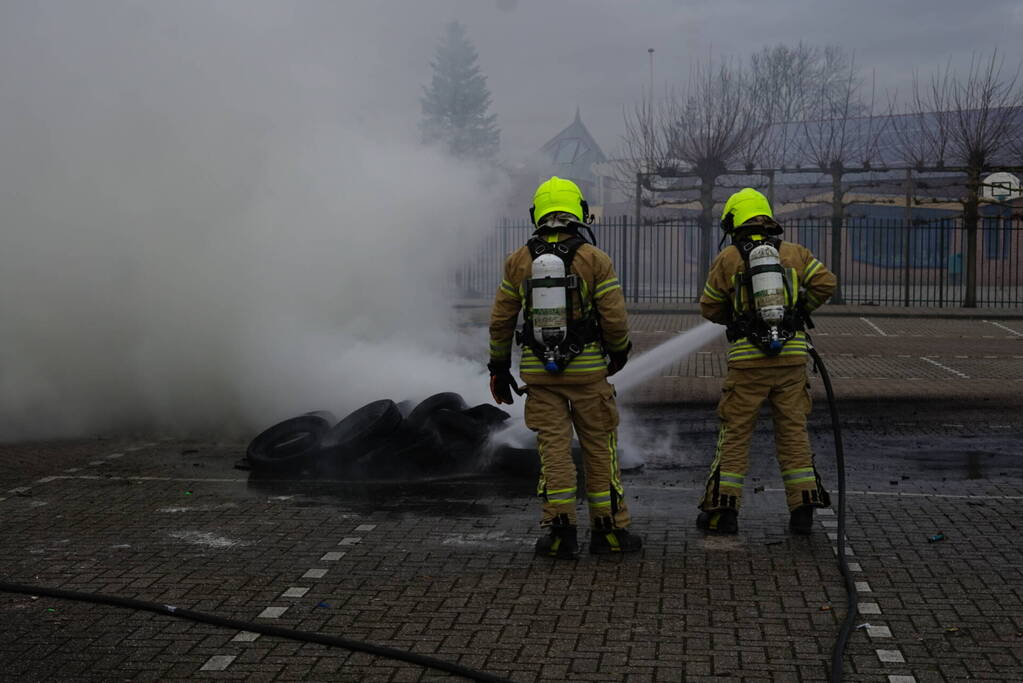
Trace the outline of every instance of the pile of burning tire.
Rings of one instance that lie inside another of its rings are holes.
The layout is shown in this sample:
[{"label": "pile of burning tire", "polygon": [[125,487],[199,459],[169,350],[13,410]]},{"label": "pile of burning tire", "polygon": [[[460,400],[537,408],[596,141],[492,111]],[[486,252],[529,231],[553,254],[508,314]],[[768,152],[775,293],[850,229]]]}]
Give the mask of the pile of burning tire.
[{"label": "pile of burning tire", "polygon": [[489,438],[510,418],[508,413],[487,403],[469,407],[458,393],[444,392],[429,397],[415,405],[407,401],[400,403],[384,399],[367,404],[338,421],[334,415],[326,411],[311,412],[277,423],[256,436],[248,446],[245,465],[255,477],[308,477],[342,479],[404,479],[486,470],[530,477],[539,471],[536,450],[493,446]]}]

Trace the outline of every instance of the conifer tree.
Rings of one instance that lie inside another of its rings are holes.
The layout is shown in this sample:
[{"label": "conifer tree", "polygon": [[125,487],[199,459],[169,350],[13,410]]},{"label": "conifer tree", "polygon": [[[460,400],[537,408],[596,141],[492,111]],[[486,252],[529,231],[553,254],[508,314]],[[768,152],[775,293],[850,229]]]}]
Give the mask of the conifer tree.
[{"label": "conifer tree", "polygon": [[477,63],[478,54],[466,35],[464,27],[458,21],[447,24],[445,35],[435,53],[432,80],[421,99],[422,115],[420,129],[423,143],[441,145],[447,152],[458,158],[479,160],[494,158],[498,149],[500,132],[496,124],[496,114],[487,113],[492,100],[484,77]]}]

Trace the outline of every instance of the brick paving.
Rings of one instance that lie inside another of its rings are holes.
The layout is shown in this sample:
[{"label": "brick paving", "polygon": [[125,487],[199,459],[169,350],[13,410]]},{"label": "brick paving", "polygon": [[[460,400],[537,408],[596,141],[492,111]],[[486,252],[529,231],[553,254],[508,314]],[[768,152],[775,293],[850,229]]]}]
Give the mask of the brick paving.
[{"label": "brick paving", "polygon": [[[722,347],[712,346],[669,369],[644,398],[631,398],[626,413],[643,425],[632,436],[648,465],[626,479],[627,495],[647,548],[636,556],[557,563],[532,556],[537,508],[529,482],[480,477],[430,483],[256,482],[234,467],[244,443],[189,442],[152,436],[4,446],[0,451],[0,560],[3,580],[112,594],[414,650],[520,681],[823,681],[846,600],[833,549],[834,516],[820,515],[809,539],[790,536],[774,458],[755,458],[738,537],[705,539],[694,527],[695,506],[714,438],[713,402],[723,376]],[[1023,342],[998,327],[988,340],[971,319],[871,319],[889,337],[881,348],[858,316],[819,317],[817,338],[843,400],[848,483],[848,541],[863,610],[846,652],[846,681],[1023,680],[1023,458],[1023,418],[1015,379]],[[422,681],[448,679],[447,674],[364,654],[244,633],[131,610],[0,593],[0,679],[21,681],[200,680]],[[698,322],[689,312],[635,315],[639,351],[667,334]],[[826,414],[818,402],[811,434],[826,481],[835,479]],[[771,431],[764,425],[754,435],[754,450],[771,452]],[[930,355],[968,380],[919,359]],[[1021,331],[1021,321],[1003,317],[998,322]],[[927,542],[938,531],[946,540]]]}]

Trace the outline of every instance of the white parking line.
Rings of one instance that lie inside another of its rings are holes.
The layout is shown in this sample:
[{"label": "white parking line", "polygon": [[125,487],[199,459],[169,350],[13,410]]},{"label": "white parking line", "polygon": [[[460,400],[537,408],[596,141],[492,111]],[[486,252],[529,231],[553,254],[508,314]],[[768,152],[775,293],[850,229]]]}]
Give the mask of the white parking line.
[{"label": "white parking line", "polygon": [[881,336],[889,336],[875,324],[866,318],[861,316],[859,319],[871,327]]},{"label": "white parking line", "polygon": [[[839,536],[837,532],[830,530],[838,525],[834,511],[828,507],[817,511],[833,518],[819,521],[825,528],[828,537],[832,542],[832,549],[837,557]],[[880,662],[885,663],[905,663],[904,654],[898,649],[876,649],[875,652]],[[865,623],[857,628],[866,628],[871,638],[891,638],[892,634],[888,626]],[[878,603],[874,602],[858,602],[857,611],[862,615],[881,615],[882,611]],[[869,593],[873,592],[868,581],[855,581],[855,586],[857,593]],[[859,563],[847,562],[847,566],[850,572],[861,572],[862,568]],[[848,538],[845,536],[845,554],[849,556],[853,555],[852,549],[848,546]]]},{"label": "white parking line", "polygon": [[984,322],[991,324],[1010,333],[1014,335],[1023,337],[1023,333],[1017,331],[1004,325],[997,322],[993,321],[984,320]]},{"label": "white parking line", "polygon": [[205,664],[201,667],[200,671],[224,671],[237,657],[233,655],[214,655],[209,658]]},{"label": "white parking line", "polygon": [[900,650],[887,650],[877,649],[876,653],[880,661],[886,663],[905,663],[905,659]]},{"label": "white parking line", "polygon": [[288,609],[288,607],[266,607],[258,616],[258,618],[265,618],[276,619],[283,615]]},{"label": "white parking line", "polygon": [[951,373],[956,375],[961,378],[968,379],[969,376],[954,369],[925,356],[921,356],[920,359],[934,365]]}]

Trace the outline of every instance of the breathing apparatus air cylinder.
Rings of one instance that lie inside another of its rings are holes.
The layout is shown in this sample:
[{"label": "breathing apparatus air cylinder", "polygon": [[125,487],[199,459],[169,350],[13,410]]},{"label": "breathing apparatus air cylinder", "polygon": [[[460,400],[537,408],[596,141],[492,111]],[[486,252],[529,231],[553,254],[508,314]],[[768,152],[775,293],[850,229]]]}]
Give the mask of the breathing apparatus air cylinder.
[{"label": "breathing apparatus air cylinder", "polygon": [[779,335],[779,328],[785,316],[786,289],[778,251],[771,244],[760,244],[749,253],[749,262],[752,284],[753,304],[758,316],[769,329],[771,350],[780,350],[783,343]]},{"label": "breathing apparatus air cylinder", "polygon": [[537,256],[532,262],[531,295],[531,308],[532,330],[535,341],[545,349],[544,358],[545,369],[552,372],[557,372],[559,368],[556,358],[556,347],[565,341],[568,333],[568,293],[565,286],[566,277],[564,260],[551,252]]}]

